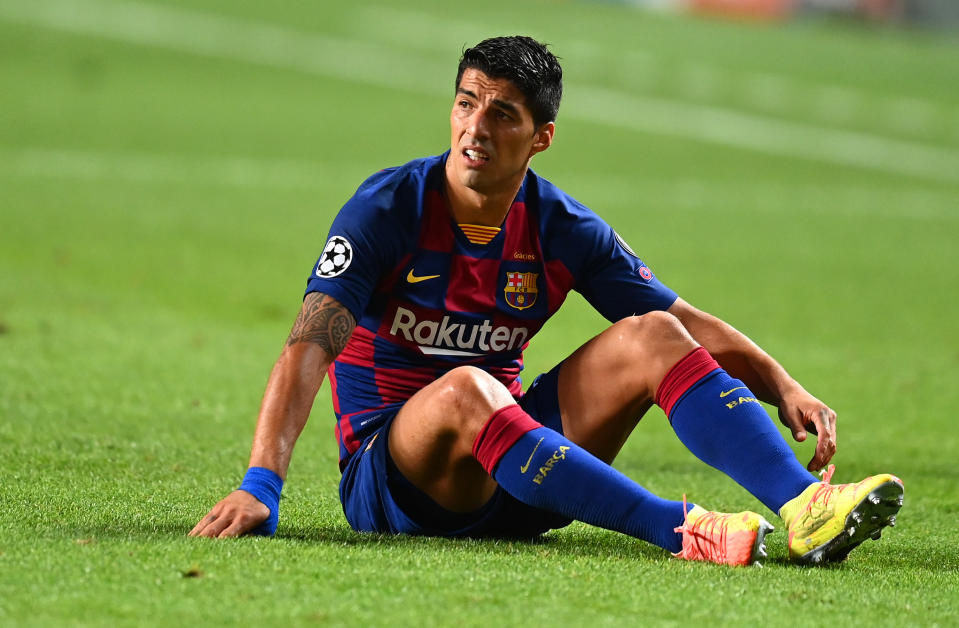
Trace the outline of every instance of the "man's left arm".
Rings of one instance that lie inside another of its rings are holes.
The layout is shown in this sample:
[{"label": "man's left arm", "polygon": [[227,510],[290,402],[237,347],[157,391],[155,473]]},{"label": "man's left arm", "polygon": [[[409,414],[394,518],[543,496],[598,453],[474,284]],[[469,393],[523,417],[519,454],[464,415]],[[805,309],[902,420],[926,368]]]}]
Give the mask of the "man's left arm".
[{"label": "man's left arm", "polygon": [[818,436],[815,454],[807,466],[810,471],[824,468],[836,451],[836,413],[824,403],[806,391],[781,365],[750,339],[727,323],[692,306],[679,297],[667,310],[679,319],[696,341],[706,348],[730,375],[743,381],[758,398],[778,407],[780,420],[790,429],[795,440],[801,442],[806,440],[808,431]]}]

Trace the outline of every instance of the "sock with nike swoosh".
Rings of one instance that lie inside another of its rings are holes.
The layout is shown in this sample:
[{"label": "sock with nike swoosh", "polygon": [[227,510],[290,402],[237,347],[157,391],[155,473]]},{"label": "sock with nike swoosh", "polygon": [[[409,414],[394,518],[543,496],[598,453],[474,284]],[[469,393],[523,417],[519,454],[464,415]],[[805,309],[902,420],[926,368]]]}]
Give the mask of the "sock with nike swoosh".
[{"label": "sock with nike swoosh", "polygon": [[759,401],[743,382],[728,375],[704,348],[699,347],[680,360],[665,376],[656,393],[656,402],[665,411],[674,431],[686,447],[701,460],[727,474],[774,512],[778,513],[782,506],[818,480],[802,466]]},{"label": "sock with nike swoosh", "polygon": [[683,503],[661,499],[559,433],[538,423],[517,405],[510,405],[494,413],[474,440],[473,455],[505,490],[523,503],[587,523],[634,536],[675,553],[682,549],[682,534],[675,531],[685,520]]}]

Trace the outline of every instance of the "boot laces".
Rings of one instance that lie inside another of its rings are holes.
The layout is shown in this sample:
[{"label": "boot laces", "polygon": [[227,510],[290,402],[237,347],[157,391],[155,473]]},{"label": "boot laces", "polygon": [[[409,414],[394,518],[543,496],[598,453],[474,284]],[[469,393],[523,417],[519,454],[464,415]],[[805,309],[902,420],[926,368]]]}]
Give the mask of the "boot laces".
[{"label": "boot laces", "polygon": [[835,465],[830,463],[825,470],[821,471],[822,481],[823,483],[828,484],[830,481],[835,471]]},{"label": "boot laces", "polygon": [[831,485],[830,481],[835,471],[835,464],[830,464],[825,470],[821,471],[822,480],[806,506],[806,511],[811,512],[813,505],[823,509],[826,507],[835,493],[841,491],[846,485]]},{"label": "boot laces", "polygon": [[691,559],[699,555],[711,561],[719,563],[725,562],[726,556],[726,539],[728,514],[711,511],[707,511],[691,524],[688,520],[688,507],[687,498],[684,493],[683,500],[684,521],[681,526],[674,528],[674,532],[683,534],[683,543],[682,550],[676,556],[680,558]]}]

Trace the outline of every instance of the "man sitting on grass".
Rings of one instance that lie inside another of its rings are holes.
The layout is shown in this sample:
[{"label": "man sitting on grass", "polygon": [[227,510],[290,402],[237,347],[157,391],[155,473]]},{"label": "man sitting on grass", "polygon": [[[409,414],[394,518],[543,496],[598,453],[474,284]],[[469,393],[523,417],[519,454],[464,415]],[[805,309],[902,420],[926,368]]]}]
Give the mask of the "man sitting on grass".
[{"label": "man sitting on grass", "polygon": [[[488,39],[463,52],[451,111],[451,151],[376,173],[365,182],[334,219],[326,246],[310,276],[301,310],[268,383],[254,437],[249,469],[240,487],[217,504],[190,532],[196,536],[223,537],[276,532],[280,494],[292,452],[325,374],[330,375],[342,474],[340,496],[348,523],[358,531],[447,536],[531,537],[578,520],[641,538],[685,559],[746,566],[764,555],[764,537],[773,527],[755,512],[724,514],[656,496],[609,465],[651,405],[660,405],[683,444],[700,459],[730,476],[785,521],[791,558],[801,562],[835,561],[894,521],[902,502],[902,482],[887,473],[842,486],[819,480],[808,471],[822,469],[835,453],[835,413],[796,382],[775,360],[733,327],[687,303],[662,283],[617,234],[593,212],[529,169],[531,157],[551,147],[562,90],[562,69],[544,45],[524,36]],[[563,302],[574,289],[613,324],[522,391],[519,375],[526,344]],[[808,470],[799,463],[758,400],[774,404],[796,441],[819,435]]]}]

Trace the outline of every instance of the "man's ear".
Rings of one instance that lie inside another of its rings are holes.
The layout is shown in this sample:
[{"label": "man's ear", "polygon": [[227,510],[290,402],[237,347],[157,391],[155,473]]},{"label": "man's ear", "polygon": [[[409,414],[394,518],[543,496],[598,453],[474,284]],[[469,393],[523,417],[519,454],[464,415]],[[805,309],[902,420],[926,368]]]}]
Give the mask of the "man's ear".
[{"label": "man's ear", "polygon": [[554,122],[549,122],[544,124],[535,132],[533,144],[530,151],[530,157],[536,154],[544,151],[551,146],[555,130],[555,126]]}]

